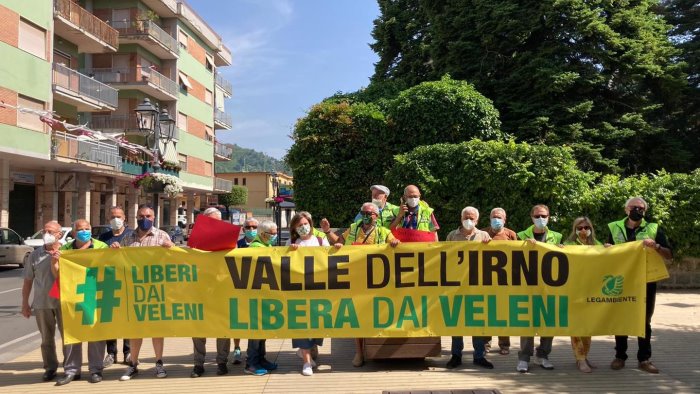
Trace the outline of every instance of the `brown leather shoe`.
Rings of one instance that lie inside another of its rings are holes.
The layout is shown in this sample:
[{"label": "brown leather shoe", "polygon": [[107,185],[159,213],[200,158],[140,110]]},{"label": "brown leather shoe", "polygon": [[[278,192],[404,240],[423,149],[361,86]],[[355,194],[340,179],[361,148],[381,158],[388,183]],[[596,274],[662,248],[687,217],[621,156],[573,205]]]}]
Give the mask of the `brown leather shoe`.
[{"label": "brown leather shoe", "polygon": [[611,369],[615,370],[619,370],[625,367],[625,360],[617,358],[616,358],[612,361],[611,365]]},{"label": "brown leather shoe", "polygon": [[640,369],[648,373],[654,374],[658,374],[659,373],[659,369],[655,366],[653,365],[651,361],[647,360],[646,361],[640,362],[639,365],[639,369]]}]

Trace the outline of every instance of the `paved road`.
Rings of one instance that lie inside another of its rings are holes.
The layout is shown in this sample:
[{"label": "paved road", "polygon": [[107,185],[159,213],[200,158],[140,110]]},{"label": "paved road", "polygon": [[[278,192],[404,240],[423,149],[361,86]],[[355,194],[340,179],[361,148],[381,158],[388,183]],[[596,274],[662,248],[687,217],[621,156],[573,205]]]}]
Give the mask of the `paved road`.
[{"label": "paved road", "polygon": [[4,363],[15,358],[20,355],[39,347],[39,336],[34,318],[26,319],[21,315],[21,289],[23,281],[22,274],[22,270],[14,266],[2,266],[0,269],[0,363]]}]

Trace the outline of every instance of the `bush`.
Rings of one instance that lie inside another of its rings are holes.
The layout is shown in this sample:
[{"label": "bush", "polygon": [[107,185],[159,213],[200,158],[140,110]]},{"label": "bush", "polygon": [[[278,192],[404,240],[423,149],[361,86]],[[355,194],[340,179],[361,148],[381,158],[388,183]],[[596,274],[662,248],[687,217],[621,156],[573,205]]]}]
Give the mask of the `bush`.
[{"label": "bush", "polygon": [[423,198],[436,210],[436,216],[441,226],[441,240],[450,231],[460,226],[461,210],[468,205],[475,206],[480,212],[479,227],[488,227],[490,209],[501,206],[508,213],[507,226],[517,232],[531,225],[529,213],[532,206],[539,203],[547,204],[552,212],[551,228],[568,234],[567,220],[578,214],[585,193],[593,179],[595,174],[580,171],[568,148],[509,142],[473,140],[459,144],[441,144],[419,147],[408,153],[396,156],[393,168],[387,173],[388,185],[399,190],[409,183],[416,184],[421,190]]},{"label": "bush", "polygon": [[245,186],[233,185],[231,192],[224,194],[218,196],[218,203],[227,207],[236,206],[242,206],[247,204],[248,194],[248,190]]}]

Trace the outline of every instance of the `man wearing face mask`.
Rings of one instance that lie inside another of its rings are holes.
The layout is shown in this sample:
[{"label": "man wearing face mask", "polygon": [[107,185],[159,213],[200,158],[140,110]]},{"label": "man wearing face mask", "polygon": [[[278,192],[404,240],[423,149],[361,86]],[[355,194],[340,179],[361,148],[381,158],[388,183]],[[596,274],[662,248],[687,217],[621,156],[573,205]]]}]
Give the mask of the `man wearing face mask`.
[{"label": "man wearing face mask", "polygon": [[406,228],[420,231],[433,232],[435,235],[435,241],[439,240],[437,232],[440,228],[434,215],[433,209],[425,202],[420,199],[421,195],[417,186],[413,185],[408,185],[404,190],[404,194],[402,198],[402,204],[394,209],[395,218],[389,228]]},{"label": "man wearing face mask", "polygon": [[[462,226],[447,235],[446,241],[471,241],[487,243],[492,239],[487,232],[476,229],[479,217],[479,212],[475,207],[469,206],[463,209],[461,215]],[[485,346],[490,337],[472,336],[473,356],[473,364],[489,369],[494,369],[493,364],[485,358],[486,351]],[[462,336],[452,336],[451,357],[447,364],[448,369],[454,368],[462,364],[462,353],[464,346],[464,341]]]},{"label": "man wearing face mask", "polygon": [[[124,237],[121,243],[115,243],[110,246],[114,248],[127,247],[138,247],[159,246],[170,248],[173,244],[168,233],[158,229],[153,226],[155,219],[155,214],[152,207],[148,204],[141,204],[137,211],[137,228],[130,234]],[[121,381],[127,381],[137,376],[138,372],[139,356],[143,338],[130,339],[131,357],[128,368],[120,378]],[[164,338],[152,338],[152,342],[156,359],[155,370],[157,378],[163,378],[167,377],[167,373],[164,367],[162,359],[164,347]]]},{"label": "man wearing face mask", "polygon": [[[532,243],[540,242],[557,245],[561,244],[562,238],[562,234],[554,231],[548,228],[549,209],[546,205],[538,204],[533,207],[531,211],[531,217],[533,225],[522,231],[517,234],[519,239],[528,241]],[[529,370],[529,361],[533,354],[534,346],[534,337],[520,337],[520,346],[521,350],[518,354],[519,361],[516,370],[519,372],[524,373]],[[554,369],[554,365],[548,358],[552,348],[553,337],[540,337],[540,344],[536,350],[536,354],[535,363],[541,366],[543,369],[550,370]]]},{"label": "man wearing face mask", "polygon": [[[506,212],[503,208],[497,207],[491,210],[490,217],[490,226],[484,229],[491,237],[492,240],[518,240],[517,234],[511,229],[505,227],[506,221]],[[502,355],[508,355],[510,346],[510,336],[498,336],[499,353]],[[490,340],[485,347],[490,348]]]},{"label": "man wearing face mask", "polygon": [[[248,344],[246,364],[244,369],[244,373],[259,376],[265,375],[278,368],[277,364],[269,361],[265,358],[266,352],[265,346],[266,340],[262,339],[249,339]],[[267,247],[271,247],[275,246],[277,242],[278,232],[277,225],[271,221],[267,220],[260,223],[258,234],[249,246],[250,248]]]},{"label": "man wearing face mask", "polygon": [[244,230],[244,237],[238,240],[237,244],[237,248],[247,248],[253,241],[257,237],[259,223],[257,219],[251,217],[245,220],[243,228]]},{"label": "man wearing face mask", "polygon": [[[379,215],[377,221],[378,225],[383,227],[390,228],[391,224],[396,216],[395,212],[399,207],[388,202],[387,199],[390,194],[390,190],[386,186],[380,185],[374,185],[370,187],[372,199],[372,203],[377,206]],[[362,215],[359,211],[354,220],[356,222],[362,219]]]},{"label": "man wearing face mask", "polygon": [[[62,234],[61,225],[55,221],[45,223],[43,230],[43,236],[44,246],[35,249],[31,254],[23,271],[24,280],[22,290],[22,315],[26,318],[30,318],[33,313],[36,319],[36,323],[41,337],[41,350],[44,372],[42,380],[46,382],[55,379],[58,363],[55,342],[56,326],[61,332],[60,321],[60,304],[58,299],[50,297],[49,293],[55,280],[51,267],[52,257],[58,251]],[[29,296],[34,289],[33,299],[30,307]]]},{"label": "man wearing face mask", "polygon": [[[617,244],[642,240],[644,246],[653,250],[665,259],[673,259],[672,250],[664,231],[657,223],[650,223],[645,220],[644,216],[648,208],[647,202],[642,197],[633,197],[628,200],[625,205],[626,218],[608,224],[610,232],[606,245]],[[638,350],[637,357],[640,369],[646,372],[655,374],[659,373],[659,369],[649,360],[652,354],[651,343],[651,318],[654,312],[657,286],[656,282],[649,282],[646,286],[645,337],[638,337]],[[616,336],[615,358],[610,365],[613,370],[623,369],[627,358],[628,336]]]},{"label": "man wearing face mask", "polygon": [[[61,251],[68,250],[78,250],[99,249],[108,248],[108,245],[98,240],[91,237],[92,233],[90,223],[84,219],[79,219],[74,222],[73,231],[75,235],[74,240],[60,247],[58,252],[53,257],[52,262],[54,275],[59,276],[60,271],[59,260]],[[68,384],[74,380],[79,380],[82,363],[82,343],[78,343],[64,346],[64,376],[57,381],[56,385],[59,386]],[[105,352],[105,341],[98,341],[96,342],[88,342],[88,364],[90,376],[89,383],[98,383],[102,381],[103,359]],[[58,325],[62,328],[62,322]]]},{"label": "man wearing face mask", "polygon": [[[122,243],[123,238],[131,234],[134,231],[126,225],[126,216],[124,210],[121,206],[114,206],[110,208],[110,224],[111,230],[99,236],[99,240],[110,246],[116,244]],[[104,368],[107,368],[117,361],[118,348],[116,339],[106,340],[107,354],[104,360]],[[128,364],[130,360],[130,347],[128,339],[123,339],[123,346],[124,363]]]}]

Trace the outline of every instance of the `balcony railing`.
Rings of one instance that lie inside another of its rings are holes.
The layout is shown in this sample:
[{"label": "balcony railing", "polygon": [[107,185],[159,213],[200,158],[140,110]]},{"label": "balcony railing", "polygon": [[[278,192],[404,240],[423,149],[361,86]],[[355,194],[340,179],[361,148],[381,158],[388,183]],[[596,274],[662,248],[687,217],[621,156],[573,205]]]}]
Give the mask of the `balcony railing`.
[{"label": "balcony railing", "polygon": [[178,86],[176,82],[166,77],[153,69],[137,67],[138,68],[100,68],[86,69],[85,73],[104,83],[134,84],[139,83],[149,83],[154,85],[161,90],[172,96],[177,97],[178,90]]},{"label": "balcony railing", "polygon": [[177,40],[165,31],[154,22],[150,20],[137,20],[135,21],[125,20],[123,21],[111,21],[110,25],[119,32],[120,35],[124,37],[131,36],[149,36],[164,46],[170,51],[176,54],[179,54],[179,46]]},{"label": "balcony railing", "polygon": [[118,91],[107,85],[58,63],[53,63],[53,84],[106,104],[115,108],[118,106]]},{"label": "balcony railing", "polygon": [[232,95],[232,84],[227,80],[219,73],[217,72],[215,76],[215,80],[217,85],[226,93],[230,96]]},{"label": "balcony railing", "polygon": [[107,130],[134,131],[138,130],[138,126],[135,114],[131,114],[129,115],[92,115],[90,123],[90,128],[94,130]]},{"label": "balcony railing", "polygon": [[54,0],[54,10],[55,14],[67,20],[114,48],[118,48],[118,39],[119,33],[105,22],[101,20],[97,17],[77,4],[70,0]]},{"label": "balcony railing", "polygon": [[225,112],[215,109],[215,112],[214,117],[215,121],[229,128],[233,127],[232,126],[232,119],[231,115]]},{"label": "balcony railing", "polygon": [[229,192],[231,191],[233,186],[233,182],[232,181],[220,178],[215,178],[215,181],[214,190],[219,191]]},{"label": "balcony railing", "polygon": [[57,156],[76,159],[89,162],[101,164],[113,167],[117,171],[121,171],[122,165],[122,160],[120,156],[118,146],[100,141],[84,140],[80,140],[77,136],[63,132],[55,131],[52,141],[52,157]]},{"label": "balcony railing", "polygon": [[233,150],[230,146],[216,142],[215,145],[215,154],[222,157],[227,157],[225,158],[231,159],[233,154]]}]

